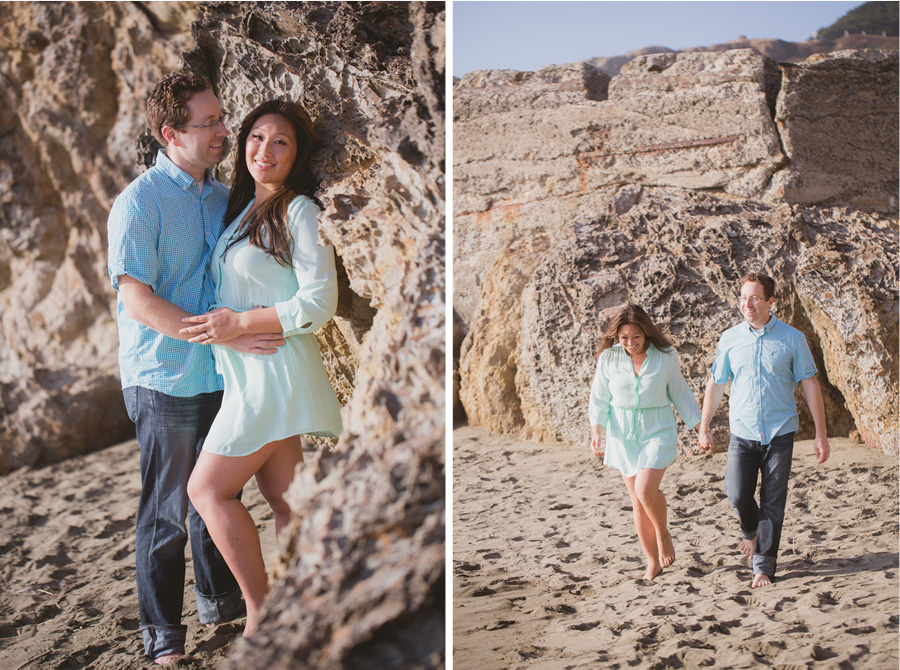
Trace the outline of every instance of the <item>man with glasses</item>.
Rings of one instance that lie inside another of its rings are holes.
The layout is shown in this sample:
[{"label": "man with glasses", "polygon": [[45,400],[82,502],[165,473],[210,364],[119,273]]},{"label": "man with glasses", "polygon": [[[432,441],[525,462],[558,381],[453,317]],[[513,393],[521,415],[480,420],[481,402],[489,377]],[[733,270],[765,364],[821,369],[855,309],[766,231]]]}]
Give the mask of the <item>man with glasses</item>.
[{"label": "man with glasses", "polygon": [[[753,588],[770,585],[774,574],[783,524],[794,439],[799,426],[794,390],[800,383],[815,424],[814,452],[820,465],[830,454],[823,403],[815,366],[805,335],[777,319],[773,313],[775,281],[762,273],[750,273],[741,279],[740,306],[745,322],[722,333],[706,389],[699,428],[699,446],[709,450],[713,443],[710,422],[723,397],[726,384],[730,381],[729,420],[731,433],[725,476],[725,490],[739,518],[743,537],[739,547],[744,555],[752,556]],[[758,475],[761,479],[759,504],[754,500]]]},{"label": "man with glasses", "polygon": [[[183,317],[208,312],[215,292],[208,271],[209,260],[222,228],[229,190],[209,172],[222,159],[226,135],[222,110],[208,80],[192,73],[173,73],[155,85],[147,101],[147,120],[155,137],[163,147],[158,153],[155,165],[134,180],[115,200],[108,221],[109,254],[108,271],[118,295],[119,362],[126,408],[135,425],[139,445],[142,488],[136,523],[136,572],[141,628],[146,654],[160,664],[169,664],[185,652],[186,626],[181,624],[185,573],[186,517],[190,512],[190,534],[199,618],[205,625],[231,620],[245,614],[240,590],[196,511],[189,504],[186,488],[194,464],[221,402],[223,384],[208,346],[186,342],[189,336],[179,335]],[[272,354],[284,343],[281,334],[245,335],[223,344],[245,353]]]}]

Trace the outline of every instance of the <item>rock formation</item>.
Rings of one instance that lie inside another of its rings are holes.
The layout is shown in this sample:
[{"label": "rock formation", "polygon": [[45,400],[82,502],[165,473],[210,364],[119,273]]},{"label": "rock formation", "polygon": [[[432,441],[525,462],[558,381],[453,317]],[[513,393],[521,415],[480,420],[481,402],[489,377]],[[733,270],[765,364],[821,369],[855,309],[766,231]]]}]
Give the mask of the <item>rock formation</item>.
[{"label": "rock formation", "polygon": [[[741,319],[735,299],[741,274],[762,269],[780,280],[776,313],[806,334],[818,363],[831,435],[857,434],[870,445],[895,454],[898,447],[897,177],[897,52],[849,51],[817,56],[797,65],[778,63],[747,49],[721,53],[655,54],[635,58],[608,82],[607,99],[598,99],[596,86],[584,85],[580,97],[568,82],[554,107],[544,73],[475,72],[456,82],[454,93],[455,308],[464,334],[458,362],[459,397],[469,423],[538,440],[583,445],[588,437],[586,407],[601,327],[610,313],[626,302],[639,302],[674,340],[688,381],[700,399],[719,334]],[[727,414],[724,403],[713,425],[721,447],[727,444]],[[565,81],[597,81],[603,74],[584,74],[590,65],[578,63]],[[812,437],[812,424],[800,392],[801,438]],[[540,99],[539,111],[517,104]],[[682,427],[681,449],[692,448]]]},{"label": "rock formation", "polygon": [[623,66],[637,57],[650,54],[669,53],[723,52],[739,49],[751,49],[763,56],[784,63],[798,63],[818,54],[825,54],[843,50],[864,49],[898,50],[898,37],[889,35],[882,36],[880,29],[877,33],[866,34],[857,32],[839,36],[834,39],[815,38],[802,42],[791,42],[778,39],[759,38],[749,39],[743,36],[733,41],[707,46],[675,50],[660,46],[653,46],[630,52],[621,56],[591,58],[586,62],[612,76],[618,74]]},{"label": "rock formation", "polygon": [[[178,67],[178,53],[190,45],[190,35],[183,29],[156,30],[149,16],[133,3],[0,3],[0,306],[0,474],[25,464],[47,463],[127,439],[134,432],[122,403],[118,373],[114,298],[106,273],[106,218],[114,196],[138,174],[134,149],[135,136],[144,128],[143,101],[149,88],[162,74]],[[176,25],[192,11],[188,4],[165,3]]]},{"label": "rock formation", "polygon": [[[165,73],[183,66],[207,74],[235,125],[258,103],[273,96],[301,100],[311,112],[325,145],[315,159],[326,210],[320,218],[321,235],[336,247],[342,296],[335,323],[316,334],[344,409],[345,434],[302,472],[289,493],[297,515],[258,635],[235,650],[232,668],[351,667],[370,661],[381,667],[425,668],[443,665],[444,475],[444,3],[290,3],[0,3],[0,152],[0,321],[5,345],[0,353],[0,471],[52,461],[123,440],[132,432],[121,398],[116,357],[115,297],[106,273],[106,218],[113,199],[155,154],[144,121],[144,101],[151,86]],[[228,180],[230,161],[219,167],[220,179]]]}]

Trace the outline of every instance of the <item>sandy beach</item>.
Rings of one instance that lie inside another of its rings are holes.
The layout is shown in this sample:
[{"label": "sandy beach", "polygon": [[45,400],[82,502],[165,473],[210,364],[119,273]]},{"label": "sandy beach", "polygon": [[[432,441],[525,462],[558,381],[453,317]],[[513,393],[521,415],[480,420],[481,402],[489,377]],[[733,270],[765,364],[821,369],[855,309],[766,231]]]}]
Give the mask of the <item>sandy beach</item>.
[{"label": "sandy beach", "polygon": [[[138,445],[135,441],[38,469],[24,468],[0,479],[0,667],[4,670],[33,670],[38,668],[116,670],[157,667],[143,656],[134,571],[134,523],[140,486]],[[171,668],[216,668],[243,629],[243,620],[206,629],[198,621],[193,591],[193,571],[189,560],[187,569],[183,621],[188,627],[186,656]],[[275,547],[273,517],[252,479],[244,491],[244,500],[262,532],[263,552],[267,562]]]},{"label": "sandy beach", "polygon": [[898,662],[898,461],[847,439],[832,439],[832,458],[820,467],[814,461],[811,442],[797,442],[776,580],[771,586],[751,591],[749,561],[738,552],[739,526],[723,490],[725,453],[682,458],[668,469],[661,487],[669,503],[669,523],[677,553],[676,561],[652,582],[642,580],[643,556],[633,526],[630,502],[620,475],[583,449],[532,443],[466,426],[454,431],[453,544],[453,667],[484,670],[604,668],[800,668],[897,669]]}]

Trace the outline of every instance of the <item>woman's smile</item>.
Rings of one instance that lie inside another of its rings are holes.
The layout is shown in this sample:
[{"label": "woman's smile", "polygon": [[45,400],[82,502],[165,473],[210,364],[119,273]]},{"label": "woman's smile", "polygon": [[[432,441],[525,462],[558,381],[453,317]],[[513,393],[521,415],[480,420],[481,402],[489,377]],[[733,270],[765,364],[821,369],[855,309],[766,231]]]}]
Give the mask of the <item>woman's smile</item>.
[{"label": "woman's smile", "polygon": [[250,132],[246,142],[246,158],[248,170],[258,185],[270,192],[276,191],[282,187],[290,174],[296,157],[296,140],[293,127],[287,119],[278,115],[268,114],[259,118]]}]

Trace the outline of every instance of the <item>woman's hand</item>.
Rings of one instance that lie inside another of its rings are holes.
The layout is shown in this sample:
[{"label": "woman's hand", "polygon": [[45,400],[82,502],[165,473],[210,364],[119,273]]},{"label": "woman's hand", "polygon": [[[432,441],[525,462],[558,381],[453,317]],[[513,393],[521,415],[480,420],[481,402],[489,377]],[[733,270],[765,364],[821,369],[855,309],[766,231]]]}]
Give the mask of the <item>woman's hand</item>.
[{"label": "woman's hand", "polygon": [[713,436],[708,427],[698,426],[698,445],[701,450],[708,451],[712,449],[714,445],[714,441]]},{"label": "woman's hand", "polygon": [[197,324],[179,329],[179,334],[191,336],[188,341],[192,343],[209,344],[215,344],[234,339],[246,332],[242,325],[241,314],[225,307],[221,307],[202,315],[183,318],[182,323]]},{"label": "woman's hand", "polygon": [[595,456],[601,457],[605,456],[601,442],[601,438],[602,428],[598,425],[593,425],[591,428],[592,432],[591,439],[591,449]]}]

